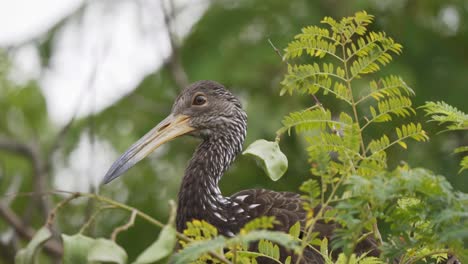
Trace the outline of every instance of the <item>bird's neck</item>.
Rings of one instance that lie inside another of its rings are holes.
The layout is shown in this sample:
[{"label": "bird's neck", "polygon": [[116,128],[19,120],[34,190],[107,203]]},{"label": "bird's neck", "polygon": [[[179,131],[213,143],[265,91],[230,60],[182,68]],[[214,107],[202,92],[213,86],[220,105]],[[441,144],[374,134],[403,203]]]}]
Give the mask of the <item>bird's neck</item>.
[{"label": "bird's neck", "polygon": [[207,138],[198,146],[186,170],[179,193],[178,201],[177,224],[178,231],[185,229],[186,222],[195,219],[207,221],[216,226],[229,221],[227,214],[228,209],[232,203],[229,197],[224,197],[219,188],[218,183],[224,173],[241,150],[245,135],[245,127],[240,134],[230,133],[221,134]]}]

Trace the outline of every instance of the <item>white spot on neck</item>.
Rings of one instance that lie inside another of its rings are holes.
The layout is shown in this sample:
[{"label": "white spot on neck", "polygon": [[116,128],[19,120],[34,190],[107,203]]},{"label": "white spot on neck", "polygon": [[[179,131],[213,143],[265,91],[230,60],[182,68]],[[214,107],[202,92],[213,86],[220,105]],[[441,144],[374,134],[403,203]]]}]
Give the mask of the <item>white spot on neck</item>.
[{"label": "white spot on neck", "polygon": [[250,196],[248,195],[240,195],[242,196],[237,196],[235,199],[242,201],[244,201],[246,197]]},{"label": "white spot on neck", "polygon": [[222,216],[217,212],[215,212],[214,215],[221,220],[225,222],[228,220]]}]

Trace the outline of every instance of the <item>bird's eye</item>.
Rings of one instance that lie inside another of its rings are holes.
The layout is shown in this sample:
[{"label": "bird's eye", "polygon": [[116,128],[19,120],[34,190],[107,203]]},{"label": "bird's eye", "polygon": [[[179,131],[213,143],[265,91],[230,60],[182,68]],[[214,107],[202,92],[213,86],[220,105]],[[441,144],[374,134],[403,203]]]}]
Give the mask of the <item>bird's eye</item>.
[{"label": "bird's eye", "polygon": [[193,100],[192,105],[197,105],[199,106],[204,105],[207,101],[206,97],[203,95],[199,95],[195,96]]}]

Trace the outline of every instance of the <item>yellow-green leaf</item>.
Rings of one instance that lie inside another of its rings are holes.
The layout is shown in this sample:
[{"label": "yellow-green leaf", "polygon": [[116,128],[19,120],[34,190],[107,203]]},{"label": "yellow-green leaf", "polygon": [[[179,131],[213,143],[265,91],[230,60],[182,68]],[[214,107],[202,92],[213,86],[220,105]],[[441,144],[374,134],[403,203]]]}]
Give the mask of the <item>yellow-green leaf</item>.
[{"label": "yellow-green leaf", "polygon": [[242,153],[245,155],[249,155],[254,157],[260,167],[264,170],[271,180],[276,181],[281,178],[286,171],[288,167],[288,162],[287,158],[281,151],[277,142],[266,141],[262,139],[254,142]]},{"label": "yellow-green leaf", "polygon": [[24,249],[22,249],[16,254],[15,261],[16,264],[27,264],[36,263],[36,256],[42,245],[48,240],[52,237],[52,233],[50,231],[47,227],[42,227],[42,228],[38,230],[32,239]]},{"label": "yellow-green leaf", "polygon": [[166,225],[161,231],[157,240],[153,244],[146,248],[144,252],[140,254],[134,264],[142,264],[153,263],[162,259],[170,255],[173,251],[177,240],[176,237],[176,231],[171,225]]},{"label": "yellow-green leaf", "polygon": [[94,241],[93,245],[87,255],[88,263],[105,263],[126,264],[128,256],[124,249],[122,248],[113,241],[106,239],[101,238]]},{"label": "yellow-green leaf", "polygon": [[62,236],[64,248],[63,261],[64,264],[87,263],[88,261],[88,253],[92,248],[95,242],[95,239],[79,234],[74,235],[70,236],[63,234]]},{"label": "yellow-green leaf", "polygon": [[407,144],[403,141],[399,141],[397,142],[402,148],[407,149]]}]

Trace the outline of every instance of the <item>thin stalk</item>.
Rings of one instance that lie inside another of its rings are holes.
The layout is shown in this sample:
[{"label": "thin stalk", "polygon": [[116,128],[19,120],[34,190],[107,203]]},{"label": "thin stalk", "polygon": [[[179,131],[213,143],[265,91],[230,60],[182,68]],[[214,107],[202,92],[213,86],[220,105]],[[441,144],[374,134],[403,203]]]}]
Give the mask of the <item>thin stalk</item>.
[{"label": "thin stalk", "polygon": [[[435,250],[418,256],[408,258],[408,260],[405,259],[407,258],[403,258],[400,263],[409,264],[414,263],[427,257],[438,254],[444,254],[444,253],[448,254],[451,252],[448,250]],[[405,260],[405,262],[402,261]]]},{"label": "thin stalk", "polygon": [[326,202],[322,204],[322,205],[319,211],[316,216],[312,219],[311,223],[307,230],[306,236],[302,239],[301,243],[300,252],[297,259],[296,264],[300,264],[303,256],[303,252],[307,245],[313,230],[313,228],[318,219],[322,216],[324,210],[328,205],[332,198],[334,196],[341,184],[344,180],[342,177],[337,183],[337,184],[333,186],[332,190],[329,197],[328,197]]},{"label": "thin stalk", "polygon": [[[351,80],[349,76],[349,72],[347,63],[348,61],[345,50],[345,46],[346,42],[342,42],[341,44],[343,57],[344,61],[343,63],[345,72],[346,84],[350,94],[351,94],[351,105],[353,112],[355,121],[357,125],[360,132],[359,133],[362,156],[365,157],[366,155],[366,150],[363,139],[361,127],[358,116],[357,109],[357,103],[356,105],[351,85]],[[343,38],[344,40],[344,35]]]},{"label": "thin stalk", "polygon": [[[127,211],[133,213],[137,216],[158,227],[162,228],[166,225],[153,218],[147,214],[135,208],[122,203],[118,202],[106,197],[91,193],[86,193],[74,192],[59,190],[53,190],[51,191],[47,191],[40,193],[30,192],[24,193],[10,194],[3,196],[20,196],[43,195],[70,194],[71,195],[58,203],[48,216],[47,223],[48,226],[51,226],[53,222],[58,211],[72,200],[81,197],[85,197],[103,202],[113,206]],[[225,258],[225,256],[214,251],[211,250],[207,253],[214,258],[225,264],[233,264],[232,262]],[[179,232],[176,233],[177,238],[183,241],[188,242],[194,242],[190,238]]]},{"label": "thin stalk", "polygon": [[110,209],[115,209],[116,207],[111,205],[109,206],[103,206],[97,209],[89,218],[81,228],[80,227],[79,233],[82,234],[90,227],[92,223],[94,223],[98,215],[104,211]]},{"label": "thin stalk", "polygon": [[127,230],[134,225],[136,216],[136,211],[132,211],[132,213],[128,221],[128,222],[123,225],[116,228],[114,230],[111,235],[111,240],[116,241],[117,237],[118,234],[122,232]]}]

